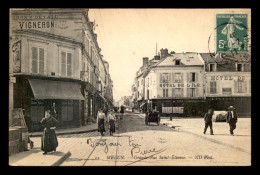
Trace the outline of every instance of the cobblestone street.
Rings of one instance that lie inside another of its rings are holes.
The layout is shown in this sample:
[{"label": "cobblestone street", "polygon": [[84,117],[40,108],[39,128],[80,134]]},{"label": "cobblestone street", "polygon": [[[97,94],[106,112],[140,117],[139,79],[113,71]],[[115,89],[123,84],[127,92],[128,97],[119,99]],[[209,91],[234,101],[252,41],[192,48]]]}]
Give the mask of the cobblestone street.
[{"label": "cobblestone street", "polygon": [[[124,118],[114,136],[109,136],[108,131],[102,138],[99,132],[92,132],[80,134],[63,135],[58,136],[59,144],[57,151],[70,150],[71,156],[65,160],[61,166],[129,166],[127,165],[140,166],[152,165],[155,166],[180,166],[184,165],[201,166],[214,166],[227,165],[238,166],[251,164],[250,135],[250,130],[246,129],[250,127],[250,118],[240,119],[236,131],[237,135],[231,137],[228,133],[228,128],[226,123],[213,123],[215,135],[213,136],[208,134],[204,135],[202,132],[204,126],[203,119],[174,119],[171,121],[168,119],[162,119],[159,127],[154,122],[149,125],[145,125],[143,117],[136,114],[125,114]],[[35,143],[36,148],[40,146],[40,137],[31,138]]]}]

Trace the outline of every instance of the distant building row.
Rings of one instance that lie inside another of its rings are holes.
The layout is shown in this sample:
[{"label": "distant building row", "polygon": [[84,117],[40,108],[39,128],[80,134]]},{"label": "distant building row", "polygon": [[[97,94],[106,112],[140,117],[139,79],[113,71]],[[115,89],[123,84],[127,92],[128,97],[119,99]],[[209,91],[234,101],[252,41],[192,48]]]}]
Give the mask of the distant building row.
[{"label": "distant building row", "polygon": [[150,109],[154,109],[163,114],[173,114],[187,116],[197,116],[203,114],[208,108],[212,108],[216,110],[224,110],[231,105],[236,107],[239,114],[242,115],[251,115],[251,55],[244,53],[223,53],[219,54],[207,53],[196,53],[192,52],[180,53],[176,53],[172,52],[169,54],[167,49],[161,49],[160,55],[156,55],[153,59],[150,60],[146,57],[143,58],[143,64],[137,72],[134,83],[132,87],[132,93],[134,106],[135,110],[143,111],[144,112]]}]

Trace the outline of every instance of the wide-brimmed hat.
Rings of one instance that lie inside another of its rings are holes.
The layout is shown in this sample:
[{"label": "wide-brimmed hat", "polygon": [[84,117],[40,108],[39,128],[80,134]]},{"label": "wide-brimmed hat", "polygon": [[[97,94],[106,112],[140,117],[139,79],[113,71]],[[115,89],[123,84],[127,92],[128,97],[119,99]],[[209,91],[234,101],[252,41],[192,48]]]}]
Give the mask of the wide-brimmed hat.
[{"label": "wide-brimmed hat", "polygon": [[231,106],[229,107],[227,108],[229,109],[236,109],[232,106]]},{"label": "wide-brimmed hat", "polygon": [[102,107],[101,109],[100,107],[98,111],[103,111]]}]

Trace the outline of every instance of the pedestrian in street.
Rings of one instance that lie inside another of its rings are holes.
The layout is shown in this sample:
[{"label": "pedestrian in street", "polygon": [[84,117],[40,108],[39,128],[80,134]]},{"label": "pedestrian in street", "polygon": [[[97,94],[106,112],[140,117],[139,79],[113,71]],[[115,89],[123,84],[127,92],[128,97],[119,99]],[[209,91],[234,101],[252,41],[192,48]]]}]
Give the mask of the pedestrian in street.
[{"label": "pedestrian in street", "polygon": [[105,122],[106,118],[104,112],[103,114],[103,110],[104,109],[100,108],[97,115],[97,120],[98,128],[98,132],[100,132],[102,136],[105,134],[103,134],[105,131]]},{"label": "pedestrian in street", "polygon": [[237,114],[234,107],[232,106],[231,105],[228,109],[228,112],[226,116],[226,122],[229,123],[230,130],[230,134],[233,136],[234,136],[234,132],[233,131],[235,130],[237,121]]},{"label": "pedestrian in street", "polygon": [[110,135],[114,136],[113,135],[113,134],[115,131],[115,123],[116,119],[115,114],[114,115],[112,108],[110,111],[109,109],[108,115],[109,127],[110,131]]},{"label": "pedestrian in street", "polygon": [[207,110],[209,111],[204,115],[205,126],[203,134],[204,133],[205,134],[209,125],[210,128],[210,134],[213,135],[215,135],[213,133],[212,118],[213,114],[213,110],[211,109]]},{"label": "pedestrian in street", "polygon": [[41,138],[41,150],[45,152],[42,154],[46,155],[48,153],[46,152],[56,151],[57,145],[58,147],[58,142],[57,137],[55,131],[55,127],[58,122],[54,117],[54,115],[50,110],[46,110],[48,111],[45,111],[45,116],[40,122],[44,127],[43,134]]}]

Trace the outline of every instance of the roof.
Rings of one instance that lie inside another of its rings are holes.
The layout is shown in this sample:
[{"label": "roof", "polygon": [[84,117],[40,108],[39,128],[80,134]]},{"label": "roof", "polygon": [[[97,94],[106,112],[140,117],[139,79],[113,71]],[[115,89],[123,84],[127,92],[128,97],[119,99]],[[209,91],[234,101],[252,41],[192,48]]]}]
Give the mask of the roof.
[{"label": "roof", "polygon": [[175,53],[166,57],[167,58],[162,59],[157,62],[153,62],[143,74],[144,74],[143,77],[145,77],[154,67],[159,66],[176,66],[177,67],[181,65],[179,65],[175,65],[175,61],[176,59],[181,61],[181,64],[183,66],[202,66],[204,65],[203,61],[199,58],[198,53],[192,52],[188,52],[190,53]]},{"label": "roof", "polygon": [[214,63],[222,61],[223,59],[227,59],[232,60],[238,62],[247,62],[251,61],[251,55],[248,53],[222,53],[221,58],[219,53],[215,54],[216,53],[200,53],[200,54],[202,58],[205,62]]},{"label": "roof", "polygon": [[160,62],[159,61],[157,66],[178,66],[180,65],[175,65],[175,60],[179,60],[181,61],[181,65],[185,66],[196,65],[204,65],[204,64],[199,57],[198,53],[177,53],[173,54],[167,57]]}]

